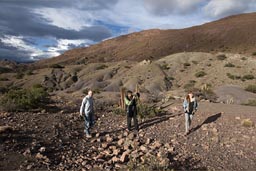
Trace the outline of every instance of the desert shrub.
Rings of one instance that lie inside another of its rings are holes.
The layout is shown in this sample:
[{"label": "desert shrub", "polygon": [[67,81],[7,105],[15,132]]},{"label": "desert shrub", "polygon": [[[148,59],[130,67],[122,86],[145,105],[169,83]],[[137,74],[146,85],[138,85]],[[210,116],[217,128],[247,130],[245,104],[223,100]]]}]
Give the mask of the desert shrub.
[{"label": "desert shrub", "polygon": [[184,63],[183,66],[186,67],[191,66],[191,64],[189,63]]},{"label": "desert shrub", "polygon": [[98,66],[97,65],[96,70],[101,70],[107,68],[108,68],[108,66],[104,64]]},{"label": "desert shrub", "polygon": [[24,73],[20,72],[18,72],[15,77],[17,79],[22,79],[24,77]]},{"label": "desert shrub", "polygon": [[212,102],[216,102],[217,98],[217,96],[211,88],[211,86],[207,87],[209,88],[205,88],[197,91],[199,92],[195,93],[201,98],[199,99],[203,99],[208,100]]},{"label": "desert shrub", "polygon": [[235,67],[235,65],[229,62],[230,63],[227,63],[223,66],[226,67]]},{"label": "desert shrub", "polygon": [[13,71],[9,68],[4,67],[0,67],[0,74],[2,73],[6,73],[11,72]]},{"label": "desert shrub", "polygon": [[57,68],[61,69],[65,67],[59,64],[53,64],[49,66],[51,67],[49,68]]},{"label": "desert shrub", "polygon": [[1,81],[9,81],[9,79],[5,77],[1,77],[0,80]]},{"label": "desert shrub", "polygon": [[204,71],[200,71],[195,74],[195,75],[197,78],[202,77],[206,75],[207,75]]},{"label": "desert shrub", "polygon": [[240,59],[244,61],[248,59],[246,57],[242,57],[242,58]]},{"label": "desert shrub", "polygon": [[73,82],[77,82],[78,80],[78,76],[77,75],[73,75],[71,78]]},{"label": "desert shrub", "polygon": [[151,106],[150,106],[146,104],[139,103],[137,107],[138,115],[141,119],[147,118],[151,118],[161,114],[162,112],[161,110],[156,108],[157,107]]},{"label": "desert shrub", "polygon": [[0,101],[0,105],[2,110],[7,111],[20,111],[32,109],[37,108],[42,106],[42,105],[45,101],[48,95],[44,88],[36,88],[32,87],[31,89],[24,89],[10,90],[6,93],[3,96]]},{"label": "desert shrub", "polygon": [[119,107],[118,107],[116,108],[115,108],[112,110],[113,114],[118,115],[125,115],[126,114],[125,110]]},{"label": "desert shrub", "polygon": [[165,79],[167,81],[171,81],[175,80],[175,78],[171,76],[166,76]]},{"label": "desert shrub", "polygon": [[28,70],[27,72],[26,70],[26,75],[33,75],[33,71],[32,70]]},{"label": "desert shrub", "polygon": [[233,75],[229,73],[227,73],[227,77],[233,80],[236,80],[241,79],[241,76]]},{"label": "desert shrub", "polygon": [[169,70],[170,68],[167,63],[165,63],[160,66],[161,68],[161,69],[165,70]]},{"label": "desert shrub", "polygon": [[255,56],[256,56],[256,52],[253,52],[252,55]]},{"label": "desert shrub", "polygon": [[248,100],[248,102],[243,104],[243,105],[252,106],[256,106],[256,99],[250,99],[252,100]]},{"label": "desert shrub", "polygon": [[254,93],[256,93],[256,85],[249,85],[244,89],[247,91]]},{"label": "desert shrub", "polygon": [[198,63],[198,61],[192,61],[193,64],[197,65]]},{"label": "desert shrub", "polygon": [[250,119],[245,119],[243,120],[242,120],[241,124],[243,125],[241,126],[248,127],[253,127],[254,126],[254,122]]},{"label": "desert shrub", "polygon": [[184,91],[189,91],[193,89],[195,85],[196,81],[194,80],[190,80],[188,83],[183,86],[183,88],[186,90]]},{"label": "desert shrub", "polygon": [[225,54],[221,54],[217,56],[217,59],[220,60],[225,60],[227,58]]},{"label": "desert shrub", "polygon": [[251,80],[255,78],[254,75],[248,74],[246,76],[245,74],[242,78],[242,79],[247,80]]}]

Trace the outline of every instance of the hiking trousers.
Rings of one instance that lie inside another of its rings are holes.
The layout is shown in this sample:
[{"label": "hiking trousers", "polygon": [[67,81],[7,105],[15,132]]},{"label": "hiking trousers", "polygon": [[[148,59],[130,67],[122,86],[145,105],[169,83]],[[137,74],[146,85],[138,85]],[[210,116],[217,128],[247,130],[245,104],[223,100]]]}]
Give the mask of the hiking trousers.
[{"label": "hiking trousers", "polygon": [[94,114],[93,113],[89,113],[84,115],[85,117],[85,132],[88,136],[90,133],[90,129],[94,124],[95,120],[94,122]]},{"label": "hiking trousers", "polygon": [[137,116],[135,113],[131,118],[128,114],[127,117],[127,126],[129,131],[131,131],[131,123],[133,119],[135,130],[137,130],[138,132],[139,129]]},{"label": "hiking trousers", "polygon": [[189,132],[189,128],[190,128],[193,116],[193,114],[187,113],[185,113],[185,130],[187,134]]}]

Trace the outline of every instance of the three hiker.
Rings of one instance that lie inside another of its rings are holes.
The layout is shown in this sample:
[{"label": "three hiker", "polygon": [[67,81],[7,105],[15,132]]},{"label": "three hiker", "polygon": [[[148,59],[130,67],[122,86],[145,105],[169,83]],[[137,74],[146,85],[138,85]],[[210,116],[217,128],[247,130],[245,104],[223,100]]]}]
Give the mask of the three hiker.
[{"label": "three hiker", "polygon": [[193,116],[197,110],[198,105],[197,101],[194,96],[192,92],[189,92],[186,96],[183,103],[184,113],[185,111],[185,135],[188,135],[190,131],[190,128]]},{"label": "three hiker", "polygon": [[83,116],[85,121],[85,128],[84,132],[85,132],[87,138],[89,138],[91,137],[90,130],[93,125],[94,125],[95,121],[94,111],[93,100],[93,94],[92,90],[90,90],[88,91],[88,95],[86,95],[83,99],[80,109],[80,116]]},{"label": "three hiker", "polygon": [[127,130],[130,131],[131,131],[131,122],[133,118],[134,126],[135,130],[138,131],[139,129],[137,115],[137,103],[139,99],[140,95],[139,93],[134,94],[130,91],[127,91],[127,95],[126,95],[124,100],[125,100],[126,109],[127,115]]}]

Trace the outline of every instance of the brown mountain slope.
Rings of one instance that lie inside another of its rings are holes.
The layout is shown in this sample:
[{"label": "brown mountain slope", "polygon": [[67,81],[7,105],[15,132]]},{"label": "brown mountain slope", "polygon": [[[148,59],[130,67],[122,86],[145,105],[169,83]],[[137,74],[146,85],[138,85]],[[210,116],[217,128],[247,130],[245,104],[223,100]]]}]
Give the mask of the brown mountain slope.
[{"label": "brown mountain slope", "polygon": [[84,63],[93,62],[104,62],[124,60],[133,60],[140,61],[144,59],[158,59],[164,56],[183,51],[218,52],[222,51],[236,53],[251,53],[256,51],[255,44],[256,46],[256,13],[252,13],[248,14],[243,14],[229,17],[213,22],[202,25],[184,29],[174,30],[148,30],[121,36],[119,37],[104,41],[98,44],[85,48],[74,49],[66,52],[58,57],[40,61],[36,64],[39,65],[59,63],[67,64],[80,62]]}]

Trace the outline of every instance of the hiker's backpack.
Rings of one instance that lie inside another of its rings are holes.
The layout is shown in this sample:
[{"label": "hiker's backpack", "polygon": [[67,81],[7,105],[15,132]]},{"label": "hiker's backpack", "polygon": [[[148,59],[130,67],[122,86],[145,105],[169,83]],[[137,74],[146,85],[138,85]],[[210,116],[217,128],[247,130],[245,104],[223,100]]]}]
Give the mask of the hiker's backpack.
[{"label": "hiker's backpack", "polygon": [[194,105],[195,101],[191,101],[193,102],[189,102],[188,107],[188,113],[192,114],[190,113],[192,113],[194,109]]}]

